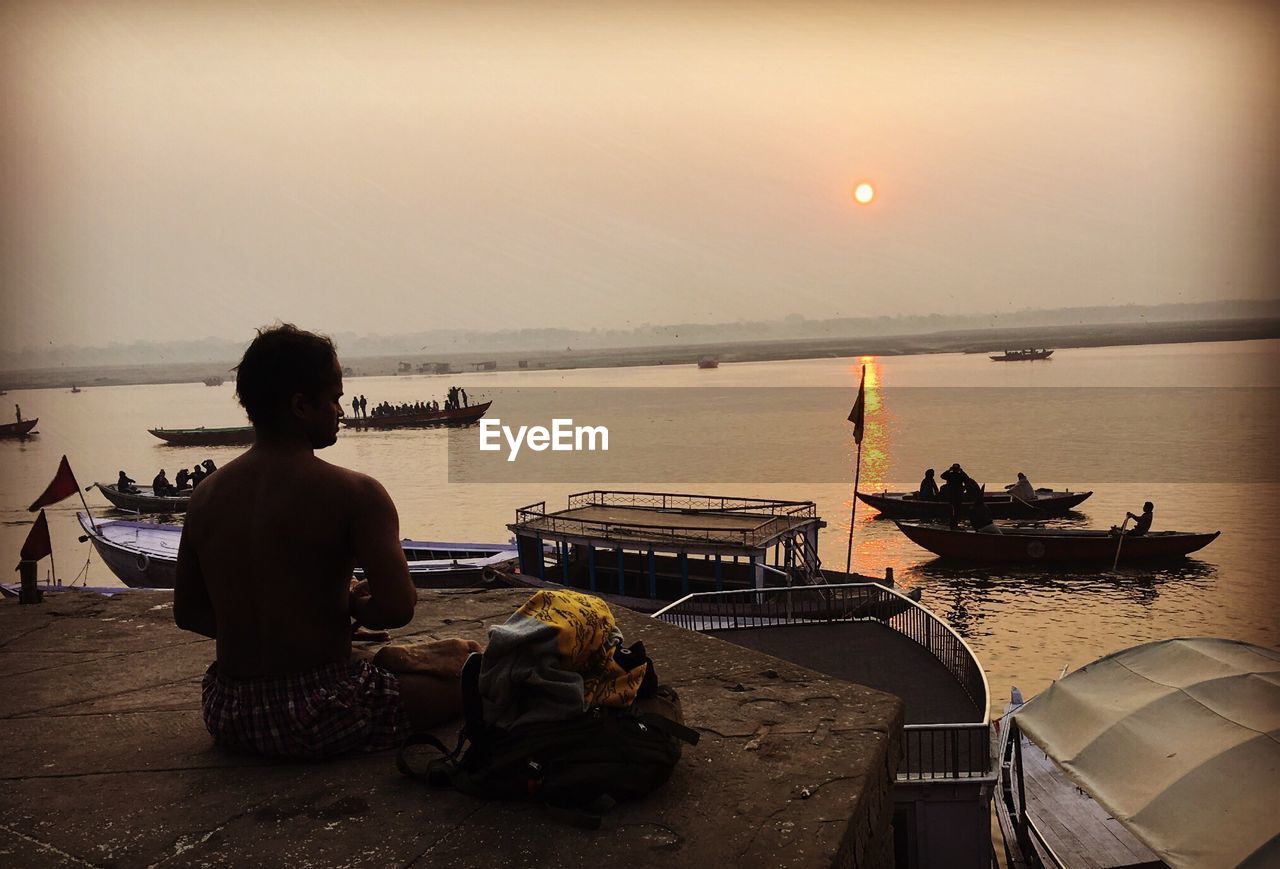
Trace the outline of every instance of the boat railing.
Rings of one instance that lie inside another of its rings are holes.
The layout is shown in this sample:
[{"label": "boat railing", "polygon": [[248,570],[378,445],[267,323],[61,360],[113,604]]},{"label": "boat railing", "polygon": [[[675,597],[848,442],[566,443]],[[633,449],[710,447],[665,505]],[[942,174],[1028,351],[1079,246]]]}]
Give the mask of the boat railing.
[{"label": "boat railing", "polygon": [[969,646],[949,625],[908,597],[875,582],[694,593],[657,612],[653,617],[698,632],[848,621],[876,621],[921,646],[951,674],[981,716],[981,720],[935,724],[911,724],[904,727],[903,752],[898,772],[899,781],[988,777],[991,771],[989,688],[984,671]]},{"label": "boat railing", "polygon": [[545,501],[516,509],[516,526],[531,525],[536,532],[560,535],[600,538],[627,537],[657,544],[680,545],[720,544],[747,548],[760,547],[795,524],[796,517],[807,523],[815,518],[802,513],[797,516],[774,516],[750,528],[729,528],[709,526],[684,526],[656,525],[634,522],[619,522],[581,518],[546,512]]},{"label": "boat railing", "polygon": [[758,513],[772,515],[809,517],[817,516],[815,502],[732,497],[679,493],[602,490],[594,490],[572,494],[568,498],[569,510],[590,506],[612,506],[643,507],[664,510],[679,510]]}]

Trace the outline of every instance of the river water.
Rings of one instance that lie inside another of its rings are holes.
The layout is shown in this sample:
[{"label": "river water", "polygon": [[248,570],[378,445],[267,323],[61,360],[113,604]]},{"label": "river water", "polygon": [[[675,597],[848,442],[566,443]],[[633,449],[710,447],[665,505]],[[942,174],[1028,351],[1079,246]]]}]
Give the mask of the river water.
[{"label": "river water", "polygon": [[[1106,528],[1149,499],[1157,504],[1155,529],[1222,530],[1222,537],[1190,559],[1161,567],[1060,573],[943,565],[861,504],[854,519],[853,568],[876,575],[893,566],[899,586],[923,588],[923,603],[960,630],[986,668],[997,710],[1013,684],[1034,695],[1062,671],[1139,642],[1177,636],[1221,636],[1280,646],[1280,590],[1274,574],[1279,542],[1276,450],[1280,340],[1062,350],[1045,362],[993,363],[984,355],[945,354],[746,363],[702,371],[693,366],[500,372],[347,379],[345,392],[393,402],[440,398],[449,384],[462,385],[474,400],[493,399],[490,416],[523,423],[567,414],[611,428],[611,450],[574,465],[506,464],[504,454],[477,453],[479,429],[343,433],[323,458],[371,474],[385,484],[400,512],[402,537],[483,542],[507,540],[517,507],[539,501],[560,510],[571,492],[610,488],[813,500],[828,524],[819,537],[824,564],[844,569],[855,451],[846,419],[864,364],[867,372],[867,410],[861,485],[867,491],[915,488],[925,463],[941,470],[956,460],[990,488],[999,488],[1024,470],[1036,485],[1096,492],[1065,525]],[[176,384],[10,392],[26,418],[39,417],[38,437],[0,442],[0,548],[15,562],[32,517],[26,510],[67,454],[81,485],[113,480],[121,468],[145,484],[161,466],[170,474],[207,457],[222,465],[241,448],[169,448],[147,433],[146,428],[244,424],[230,378],[226,385]],[[73,498],[48,510],[59,580],[101,586],[120,585],[80,537]],[[108,505],[95,490],[84,497],[105,516]]]}]

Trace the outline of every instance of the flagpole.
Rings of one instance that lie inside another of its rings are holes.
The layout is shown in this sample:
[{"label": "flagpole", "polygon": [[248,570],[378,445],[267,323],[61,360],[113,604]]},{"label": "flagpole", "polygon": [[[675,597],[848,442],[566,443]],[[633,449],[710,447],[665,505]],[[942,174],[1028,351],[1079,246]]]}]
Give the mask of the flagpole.
[{"label": "flagpole", "polygon": [[51,568],[53,575],[54,585],[57,585],[56,572],[56,564],[54,560],[53,549],[52,545],[50,545],[49,550],[49,555],[51,564]]},{"label": "flagpole", "polygon": [[851,560],[854,525],[856,514],[857,495],[860,479],[861,451],[862,447],[860,441],[858,444],[857,457],[855,471],[855,485],[852,500],[850,526],[848,540],[848,546],[846,564],[846,574],[851,573]]}]

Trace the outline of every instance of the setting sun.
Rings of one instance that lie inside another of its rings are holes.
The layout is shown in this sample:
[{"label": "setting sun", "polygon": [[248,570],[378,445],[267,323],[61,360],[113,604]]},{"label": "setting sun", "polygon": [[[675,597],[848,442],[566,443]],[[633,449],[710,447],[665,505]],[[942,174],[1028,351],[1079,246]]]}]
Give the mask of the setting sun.
[{"label": "setting sun", "polygon": [[854,190],[854,198],[857,203],[862,205],[866,205],[872,202],[875,196],[875,191],[873,187],[870,183],[863,182],[858,184]]}]

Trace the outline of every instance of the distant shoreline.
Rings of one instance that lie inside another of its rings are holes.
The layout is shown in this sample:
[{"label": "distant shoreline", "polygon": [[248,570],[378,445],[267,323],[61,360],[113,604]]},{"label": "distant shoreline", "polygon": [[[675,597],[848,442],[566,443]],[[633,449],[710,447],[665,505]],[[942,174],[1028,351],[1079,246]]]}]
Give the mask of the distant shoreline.
[{"label": "distant shoreline", "polygon": [[[1047,327],[942,331],[928,334],[701,344],[684,347],[640,347],[549,352],[475,352],[464,354],[406,354],[378,357],[354,357],[343,360],[351,377],[431,374],[418,368],[429,363],[449,363],[454,370],[440,377],[454,377],[471,373],[480,362],[495,362],[497,371],[558,370],[669,365],[694,365],[704,356],[716,357],[721,364],[862,356],[894,356],[942,353],[998,353],[1007,348],[1044,347],[1053,349],[1252,340],[1280,338],[1280,318]],[[219,362],[46,369],[0,372],[0,389],[9,390],[179,383],[199,384],[206,377],[220,376],[232,382],[235,359]]]}]

